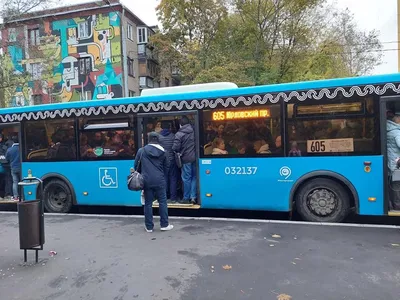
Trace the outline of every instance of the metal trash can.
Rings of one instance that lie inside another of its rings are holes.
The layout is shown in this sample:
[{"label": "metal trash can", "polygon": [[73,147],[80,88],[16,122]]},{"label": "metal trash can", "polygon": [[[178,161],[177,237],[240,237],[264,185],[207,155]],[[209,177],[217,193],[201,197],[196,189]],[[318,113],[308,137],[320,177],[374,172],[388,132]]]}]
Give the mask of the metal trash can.
[{"label": "metal trash can", "polygon": [[[24,250],[24,262],[27,262],[27,250],[36,250],[36,264],[38,261],[38,251],[43,250],[43,246],[45,242],[44,223],[44,209],[42,200],[38,199],[39,200],[21,201],[17,204],[18,211],[19,231],[20,249]],[[43,181],[39,178],[30,176],[22,179],[19,185],[20,187],[36,185],[41,189],[41,195],[43,195]]]},{"label": "metal trash can", "polygon": [[27,201],[19,202],[17,206],[18,208],[19,233],[20,243],[20,249],[29,249],[37,247],[44,244],[44,229],[41,225],[41,200],[35,200],[33,201]]}]

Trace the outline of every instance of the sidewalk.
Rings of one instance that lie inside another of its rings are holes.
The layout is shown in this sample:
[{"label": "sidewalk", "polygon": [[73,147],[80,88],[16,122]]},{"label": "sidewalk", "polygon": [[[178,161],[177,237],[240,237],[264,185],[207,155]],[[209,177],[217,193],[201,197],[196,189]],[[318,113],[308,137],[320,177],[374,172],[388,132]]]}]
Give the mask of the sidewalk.
[{"label": "sidewalk", "polygon": [[[283,224],[170,219],[176,228],[170,232],[160,232],[158,226],[153,234],[145,233],[142,219],[129,217],[57,216],[46,216],[46,239],[45,250],[39,253],[40,264],[34,265],[34,252],[28,252],[28,264],[23,264],[23,251],[19,249],[17,215],[13,213],[0,213],[0,299],[43,300],[76,299],[103,300],[129,300],[133,299],[156,300],[234,299],[325,300],[349,299],[354,300],[398,299],[400,292],[400,229],[321,226],[294,224]],[[57,256],[49,257],[49,250],[56,250]]]}]

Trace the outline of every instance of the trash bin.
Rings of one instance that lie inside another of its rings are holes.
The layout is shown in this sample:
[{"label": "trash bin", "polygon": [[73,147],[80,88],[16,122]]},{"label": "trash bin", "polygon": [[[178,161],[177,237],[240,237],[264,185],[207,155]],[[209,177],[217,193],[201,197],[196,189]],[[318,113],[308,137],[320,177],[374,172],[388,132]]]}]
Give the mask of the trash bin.
[{"label": "trash bin", "polygon": [[[20,249],[24,251],[24,261],[27,262],[27,250],[36,250],[36,264],[38,261],[38,251],[43,250],[43,246],[45,242],[44,223],[44,209],[42,199],[37,200],[23,201],[18,202],[17,206],[18,210],[19,231]],[[43,183],[40,178],[32,177],[28,171],[29,177],[23,178],[19,185],[23,188],[27,186],[37,185],[39,190],[40,187],[43,196]],[[37,199],[37,192],[36,197]]]},{"label": "trash bin", "polygon": [[41,200],[35,200],[33,201],[27,201],[19,202],[17,206],[18,208],[19,233],[20,243],[20,249],[31,249],[40,246],[44,244],[44,229],[41,225]]}]

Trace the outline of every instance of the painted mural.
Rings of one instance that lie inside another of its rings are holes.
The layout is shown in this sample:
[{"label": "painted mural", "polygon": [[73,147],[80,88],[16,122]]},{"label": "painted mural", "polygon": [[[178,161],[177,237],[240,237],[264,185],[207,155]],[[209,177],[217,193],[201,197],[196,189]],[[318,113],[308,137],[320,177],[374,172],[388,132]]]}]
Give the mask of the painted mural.
[{"label": "painted mural", "polygon": [[17,29],[13,28],[3,30],[2,36],[7,38],[7,47],[4,47],[9,55],[13,70],[15,75],[28,77],[25,84],[16,87],[10,93],[10,98],[7,102],[7,106],[16,106],[97,99],[106,99],[122,97],[122,69],[120,19],[118,12],[93,15],[82,17],[49,22],[45,21],[37,26],[25,26]]}]

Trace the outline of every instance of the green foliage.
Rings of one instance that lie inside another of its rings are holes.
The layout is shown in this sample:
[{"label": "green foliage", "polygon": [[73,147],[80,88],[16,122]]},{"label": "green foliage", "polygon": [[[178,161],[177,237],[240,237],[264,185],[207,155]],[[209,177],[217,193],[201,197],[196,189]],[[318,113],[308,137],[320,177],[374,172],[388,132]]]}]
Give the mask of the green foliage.
[{"label": "green foliage", "polygon": [[183,82],[187,84],[194,83],[220,81],[232,81],[242,86],[361,75],[367,74],[377,65],[381,63],[381,45],[376,31],[362,32],[356,26],[353,15],[346,11],[341,11],[327,4],[327,0],[234,0],[226,1],[220,0],[162,0],[157,11],[164,32],[158,36],[156,44],[163,45],[160,55],[167,57],[169,62],[181,71]]}]

